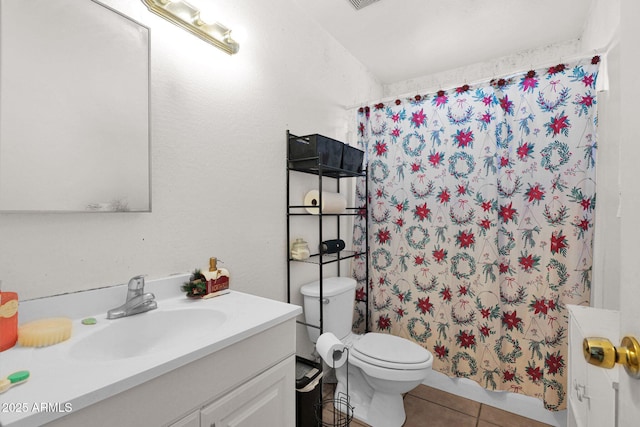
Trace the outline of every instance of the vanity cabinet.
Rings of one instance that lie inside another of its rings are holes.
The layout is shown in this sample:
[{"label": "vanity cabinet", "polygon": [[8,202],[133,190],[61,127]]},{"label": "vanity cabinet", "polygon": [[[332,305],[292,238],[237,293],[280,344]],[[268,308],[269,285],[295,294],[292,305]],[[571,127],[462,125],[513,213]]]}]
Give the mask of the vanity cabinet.
[{"label": "vanity cabinet", "polygon": [[190,427],[253,426],[272,425],[282,427],[295,427],[295,319],[292,318],[234,344],[173,370],[83,409],[71,413],[46,425],[60,427],[114,426],[127,427],[151,426]]}]

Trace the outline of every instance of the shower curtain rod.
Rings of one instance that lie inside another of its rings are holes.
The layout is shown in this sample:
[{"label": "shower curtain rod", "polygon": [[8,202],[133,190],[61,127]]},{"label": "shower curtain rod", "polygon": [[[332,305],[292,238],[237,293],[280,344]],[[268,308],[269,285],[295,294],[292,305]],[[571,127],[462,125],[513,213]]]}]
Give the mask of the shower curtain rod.
[{"label": "shower curtain rod", "polygon": [[[513,72],[494,77],[478,79],[470,83],[463,83],[473,86],[490,81],[497,78],[508,78],[528,71],[534,69],[549,67],[556,65],[559,63],[576,61],[582,59],[599,55],[601,57],[601,61],[605,61],[607,55],[615,41],[613,39],[604,49],[594,50],[592,54],[586,53],[575,55],[566,58],[561,58],[560,62],[550,63]],[[380,103],[384,103],[398,99],[409,98],[420,93],[435,93],[441,90],[447,91],[460,86],[441,87],[436,89],[421,89],[415,92],[402,94],[401,95],[391,96],[347,107],[345,107],[345,110],[351,110]],[[602,68],[606,70],[606,66]]]}]

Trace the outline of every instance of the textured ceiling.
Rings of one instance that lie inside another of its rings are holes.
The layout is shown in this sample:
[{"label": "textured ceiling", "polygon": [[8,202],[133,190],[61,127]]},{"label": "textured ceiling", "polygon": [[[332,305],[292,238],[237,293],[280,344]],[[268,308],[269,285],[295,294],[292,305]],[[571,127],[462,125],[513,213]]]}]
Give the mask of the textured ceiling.
[{"label": "textured ceiling", "polygon": [[348,0],[294,0],[305,10],[329,33],[357,58],[385,85],[436,73],[544,46],[576,40],[581,37],[593,0],[381,0],[357,11]]}]

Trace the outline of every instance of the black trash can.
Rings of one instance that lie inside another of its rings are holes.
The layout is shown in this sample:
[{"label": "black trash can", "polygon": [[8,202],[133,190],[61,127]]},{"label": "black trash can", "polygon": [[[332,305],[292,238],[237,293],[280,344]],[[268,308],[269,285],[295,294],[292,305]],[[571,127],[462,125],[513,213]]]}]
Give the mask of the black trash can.
[{"label": "black trash can", "polygon": [[322,397],[322,365],[298,356],[296,356],[296,427],[317,427],[321,418],[322,406],[321,407]]}]

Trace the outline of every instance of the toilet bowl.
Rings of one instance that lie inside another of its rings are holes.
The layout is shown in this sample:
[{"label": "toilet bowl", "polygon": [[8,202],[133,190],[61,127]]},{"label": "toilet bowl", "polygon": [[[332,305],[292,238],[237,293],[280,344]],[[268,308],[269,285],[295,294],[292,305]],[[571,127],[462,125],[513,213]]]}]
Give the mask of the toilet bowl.
[{"label": "toilet bowl", "polygon": [[406,418],[402,395],[422,383],[430,371],[433,359],[432,354],[420,346],[406,339],[392,335],[376,333],[353,336],[347,365],[337,369],[336,376],[338,380],[337,393],[346,393],[347,383],[349,388],[350,403],[354,408],[354,416],[372,426],[402,426]]},{"label": "toilet bowl", "polygon": [[[339,396],[348,395],[354,417],[374,427],[401,427],[406,418],[402,395],[422,383],[426,378],[431,368],[433,357],[431,353],[416,343],[400,337],[381,333],[368,333],[361,335],[351,333],[351,322],[355,297],[356,280],[349,278],[335,277],[322,280],[323,302],[322,306],[323,324],[323,332],[333,333],[349,349],[348,362],[336,369],[337,384],[335,401],[339,402]],[[305,321],[311,325],[318,325],[320,312],[319,289],[319,282],[312,282],[302,287],[301,292],[304,296]],[[308,327],[309,335],[314,344],[319,336],[319,329]]]}]

